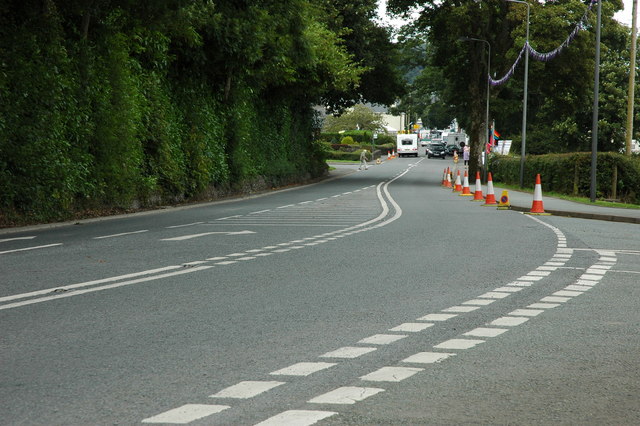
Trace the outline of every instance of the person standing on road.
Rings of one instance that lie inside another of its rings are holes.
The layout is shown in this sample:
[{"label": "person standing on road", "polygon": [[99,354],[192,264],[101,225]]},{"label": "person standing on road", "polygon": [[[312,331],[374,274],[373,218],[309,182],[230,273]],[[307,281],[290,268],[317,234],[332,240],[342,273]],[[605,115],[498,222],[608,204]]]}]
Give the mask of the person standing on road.
[{"label": "person standing on road", "polygon": [[468,166],[469,159],[470,155],[470,148],[463,142],[462,141],[460,145],[461,145],[463,149],[463,155],[464,165],[467,166]]},{"label": "person standing on road", "polygon": [[362,170],[364,166],[365,171],[366,170],[368,169],[367,162],[367,155],[368,151],[365,149],[363,149],[360,155],[360,165],[359,170]]}]

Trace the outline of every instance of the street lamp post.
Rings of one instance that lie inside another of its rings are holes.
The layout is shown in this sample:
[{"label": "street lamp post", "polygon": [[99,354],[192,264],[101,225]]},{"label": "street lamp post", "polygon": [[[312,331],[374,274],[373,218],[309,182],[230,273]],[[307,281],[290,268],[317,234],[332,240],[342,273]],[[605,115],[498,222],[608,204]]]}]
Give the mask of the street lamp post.
[{"label": "street lamp post", "polygon": [[[526,148],[526,135],[527,113],[528,80],[528,61],[529,53],[527,49],[525,53],[524,87],[523,109],[522,124],[522,137],[521,148],[520,171],[520,187],[524,187],[524,167]],[[508,2],[521,3],[527,5],[527,14],[526,33],[525,46],[528,46],[529,36],[529,26],[530,6],[528,2],[520,0],[505,0]]]},{"label": "street lamp post", "polygon": [[[484,135],[485,149],[489,141],[488,133],[489,125],[489,110],[490,88],[490,83],[489,79],[490,75],[490,67],[491,47],[490,43],[486,40],[476,38],[466,37],[464,36],[459,38],[460,41],[477,41],[485,43],[488,47],[487,66],[486,103],[486,111],[484,131]],[[485,183],[487,178],[488,158],[485,158],[486,168],[483,163],[483,175]]]}]

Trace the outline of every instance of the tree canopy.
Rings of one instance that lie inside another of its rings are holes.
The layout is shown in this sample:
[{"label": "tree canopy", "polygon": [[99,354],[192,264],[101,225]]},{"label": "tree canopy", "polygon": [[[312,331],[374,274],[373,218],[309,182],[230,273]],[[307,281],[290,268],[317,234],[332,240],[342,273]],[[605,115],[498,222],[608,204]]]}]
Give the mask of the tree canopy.
[{"label": "tree canopy", "polygon": [[[417,39],[425,49],[422,62],[423,70],[400,103],[400,107],[417,108],[426,124],[437,126],[441,124],[439,115],[444,114],[457,119],[470,135],[472,144],[472,167],[483,147],[488,60],[488,44],[490,48],[491,76],[498,79],[507,73],[524,46],[527,9],[525,4],[509,2],[479,2],[471,0],[418,1],[410,0],[388,0],[390,11],[407,14],[416,10],[419,15],[401,42],[406,49],[414,48]],[[595,8],[587,16],[574,40],[557,57],[545,63],[529,59],[527,131],[527,153],[565,152],[587,149],[590,138],[594,72],[595,42],[594,34]],[[618,150],[623,142],[624,125],[625,71],[628,67],[628,30],[612,18],[613,14],[623,6],[620,0],[602,4],[602,45],[601,76],[599,150]],[[529,43],[537,52],[548,52],[561,45],[576,26],[587,9],[589,1],[564,0],[551,2],[530,1]],[[521,130],[524,68],[521,60],[512,78],[502,85],[490,88],[490,121],[494,120],[502,136],[514,140],[514,150],[519,150]]]}]

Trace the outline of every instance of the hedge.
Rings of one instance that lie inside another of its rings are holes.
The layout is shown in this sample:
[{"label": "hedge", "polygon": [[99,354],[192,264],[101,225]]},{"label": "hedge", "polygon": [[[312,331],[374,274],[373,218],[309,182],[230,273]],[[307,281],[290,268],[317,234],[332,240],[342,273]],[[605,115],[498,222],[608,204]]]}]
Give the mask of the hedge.
[{"label": "hedge", "polygon": [[[590,196],[591,153],[587,152],[579,153],[534,155],[527,156],[524,169],[524,187],[534,188],[536,174],[540,173],[543,190],[570,195],[586,197]],[[603,152],[597,154],[596,191],[596,197],[602,199],[616,199],[624,202],[636,204],[640,203],[640,156],[636,155],[631,156],[610,152]],[[495,180],[508,184],[518,185],[520,180],[520,157],[496,155],[490,158],[489,168]]]},{"label": "hedge", "polygon": [[[339,144],[345,136],[351,136],[356,143],[361,144],[371,144],[373,137],[371,131],[357,131],[346,131],[342,133],[334,132],[321,133],[319,139],[320,141],[335,144]],[[376,145],[391,144],[395,144],[395,137],[385,134],[378,134],[378,135],[374,142]]]}]

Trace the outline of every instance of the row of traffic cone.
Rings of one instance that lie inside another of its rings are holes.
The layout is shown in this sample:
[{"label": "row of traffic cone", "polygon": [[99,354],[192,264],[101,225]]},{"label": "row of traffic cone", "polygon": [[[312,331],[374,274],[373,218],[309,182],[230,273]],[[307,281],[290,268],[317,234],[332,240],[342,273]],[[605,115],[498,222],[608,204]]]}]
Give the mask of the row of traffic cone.
[{"label": "row of traffic cone", "polygon": [[393,151],[388,151],[388,155],[387,160],[389,160],[395,158],[396,158],[396,152],[395,150]]},{"label": "row of traffic cone", "polygon": [[[461,184],[460,171],[458,170],[455,182],[452,186],[451,179],[451,172],[449,168],[444,170],[442,186],[449,188],[453,187],[452,192],[460,192],[459,196],[473,196],[472,201],[484,201],[483,206],[490,206],[497,205],[499,209],[510,209],[507,190],[503,191],[500,202],[496,201],[491,172],[488,173],[487,190],[487,194],[486,199],[483,195],[480,176],[480,172],[476,172],[475,190],[472,195],[469,187],[468,174],[465,169],[463,182]],[[547,215],[543,206],[540,174],[536,174],[533,203],[529,213],[527,214],[543,215]]]}]

